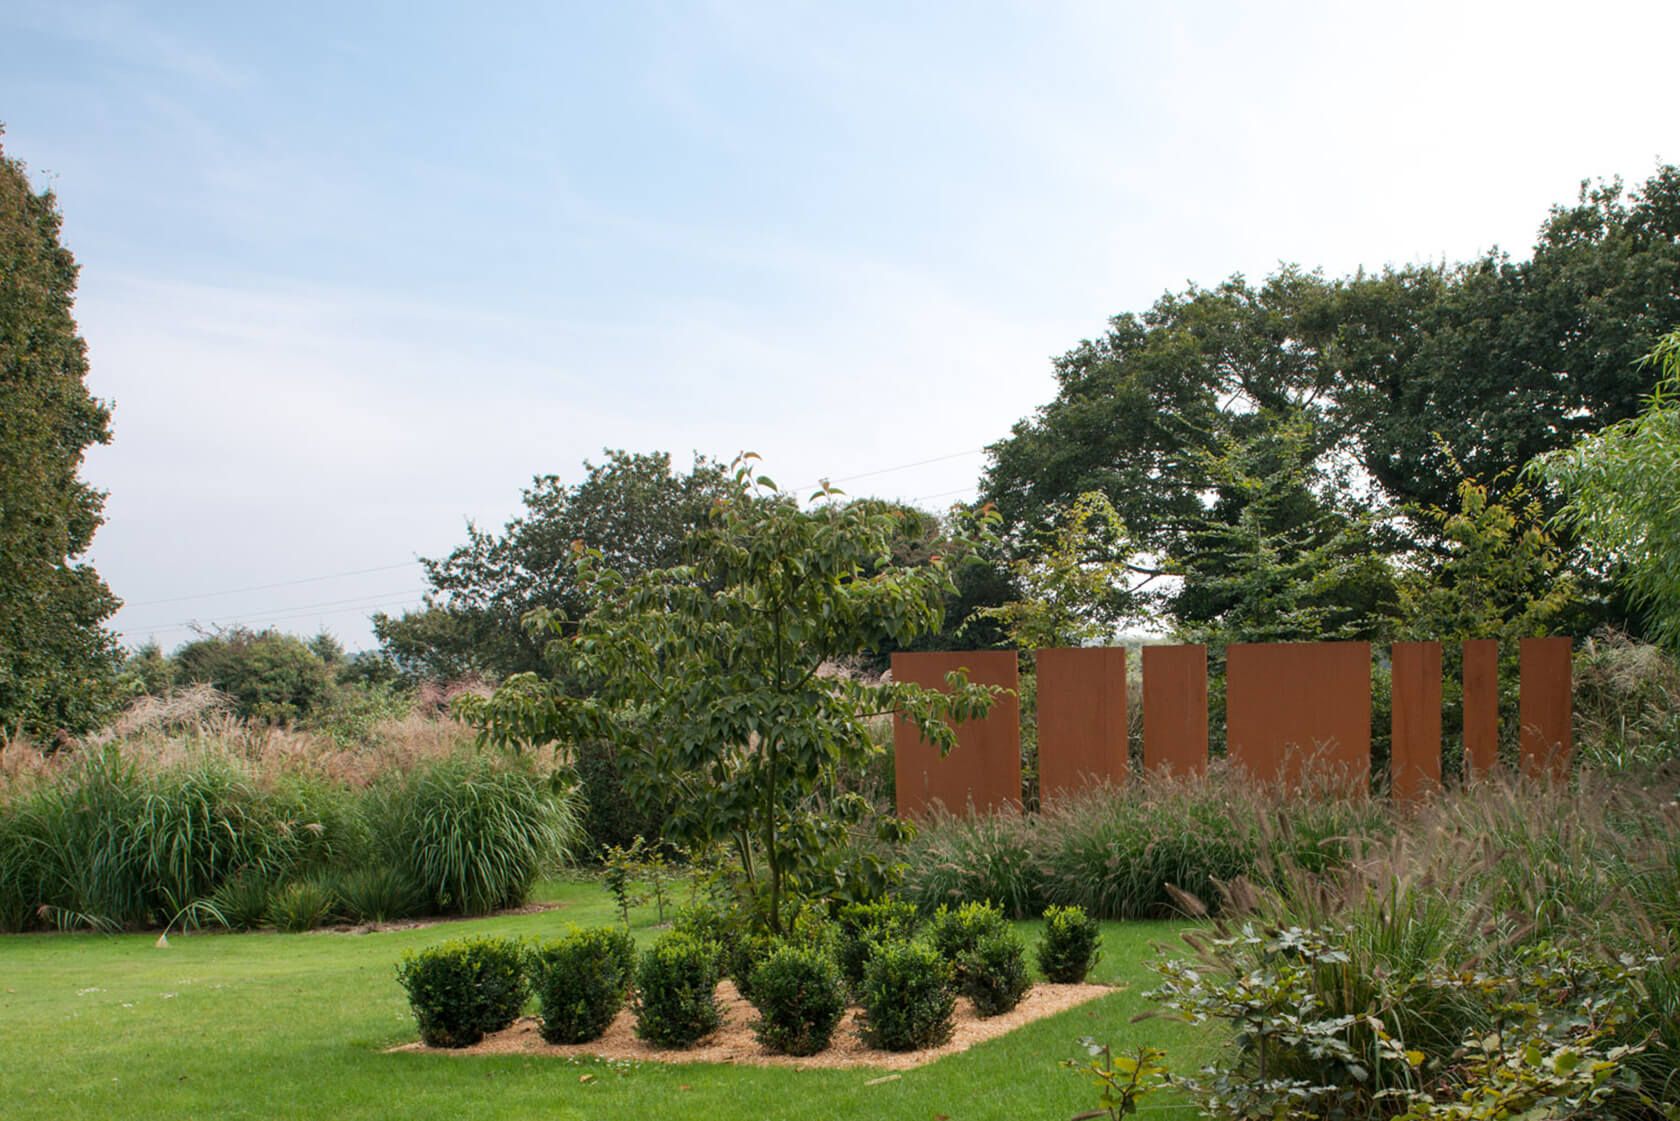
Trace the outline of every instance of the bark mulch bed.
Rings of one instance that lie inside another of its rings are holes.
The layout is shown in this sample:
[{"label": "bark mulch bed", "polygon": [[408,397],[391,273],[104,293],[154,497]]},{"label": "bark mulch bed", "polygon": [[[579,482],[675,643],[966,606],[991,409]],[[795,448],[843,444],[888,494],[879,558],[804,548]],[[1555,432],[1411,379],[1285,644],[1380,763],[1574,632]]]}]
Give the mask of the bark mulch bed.
[{"label": "bark mulch bed", "polygon": [[[453,1054],[522,1054],[674,1063],[705,1062],[815,1069],[862,1067],[904,1071],[964,1050],[1043,1017],[1050,1016],[1115,991],[1107,986],[1087,984],[1037,984],[1014,1010],[988,1019],[979,1019],[966,997],[957,1001],[953,1039],[942,1046],[914,1052],[895,1053],[868,1049],[856,1035],[857,1008],[847,1010],[828,1051],[801,1058],[772,1054],[759,1045],[750,1029],[757,1011],[725,980],[719,984],[718,998],[723,1011],[723,1027],[688,1050],[662,1050],[634,1036],[634,1014],[622,1009],[602,1038],[586,1044],[552,1045],[541,1038],[536,1017],[524,1017],[473,1047],[448,1051]],[[416,1042],[395,1047],[392,1051],[436,1051]]]}]

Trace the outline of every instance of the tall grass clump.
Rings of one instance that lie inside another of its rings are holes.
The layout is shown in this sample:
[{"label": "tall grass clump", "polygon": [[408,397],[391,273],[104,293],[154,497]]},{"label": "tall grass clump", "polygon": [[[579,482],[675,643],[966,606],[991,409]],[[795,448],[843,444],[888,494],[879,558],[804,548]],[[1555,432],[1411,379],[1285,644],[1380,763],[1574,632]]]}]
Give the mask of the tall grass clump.
[{"label": "tall grass clump", "polygon": [[1010,917],[1023,918],[1039,913],[1044,903],[1038,866],[1040,858],[1036,818],[1009,809],[989,814],[954,815],[942,809],[925,823],[906,853],[908,869],[902,894],[929,913],[943,905],[955,906],[965,902],[992,903]]},{"label": "tall grass clump", "polygon": [[[25,853],[22,871],[11,879],[10,895],[25,887],[34,896],[33,915],[61,927],[84,926],[113,929],[134,925],[164,925],[187,913],[237,873],[279,877],[296,864],[310,834],[305,822],[286,819],[245,773],[225,759],[207,755],[186,759],[164,769],[148,770],[112,747],[86,755],[49,785],[43,785],[6,807],[8,843]],[[6,909],[17,918],[16,902]]]},{"label": "tall grass clump", "polygon": [[456,756],[423,766],[378,791],[370,816],[371,845],[375,856],[388,866],[403,869],[428,890],[438,911],[478,915],[523,903],[536,879],[561,860],[578,833],[578,817],[572,801],[530,770],[497,767],[484,756]]},{"label": "tall grass clump", "polygon": [[1258,860],[1256,823],[1264,806],[1255,795],[1222,775],[1172,780],[1151,776],[1122,788],[1102,787],[1053,805],[1038,826],[1043,842],[1044,893],[1048,902],[1081,908],[1096,919],[1152,918],[1175,913],[1178,907],[1169,887],[1206,899],[1216,898],[1217,883],[1253,874]]}]

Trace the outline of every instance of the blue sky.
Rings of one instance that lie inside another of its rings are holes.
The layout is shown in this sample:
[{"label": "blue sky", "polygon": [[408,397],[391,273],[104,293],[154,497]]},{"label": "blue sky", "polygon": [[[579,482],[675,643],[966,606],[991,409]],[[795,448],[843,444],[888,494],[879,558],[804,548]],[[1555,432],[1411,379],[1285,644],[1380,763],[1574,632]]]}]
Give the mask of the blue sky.
[{"label": "blue sky", "polygon": [[84,268],[77,317],[91,348],[93,392],[115,402],[114,444],[90,452],[84,474],[111,494],[92,560],[127,605],[114,622],[128,640],[185,641],[190,621],[330,629],[352,647],[368,644],[367,611],[416,603],[422,583],[414,557],[440,555],[462,539],[465,519],[499,526],[534,473],[575,480],[604,446],[729,458],[750,447],[786,485],[859,476],[847,490],[944,504],[971,496],[984,448],[1053,394],[1049,359],[1168,290],[1294,262],[1336,273],[1421,260],[1462,259],[1496,244],[1522,255],[1549,205],[1571,199],[1583,177],[1643,178],[1680,152],[1672,75],[1680,6],[1670,3],[1125,3],[105,4],[0,0],[0,111],[6,152],[59,192],[67,242]]}]

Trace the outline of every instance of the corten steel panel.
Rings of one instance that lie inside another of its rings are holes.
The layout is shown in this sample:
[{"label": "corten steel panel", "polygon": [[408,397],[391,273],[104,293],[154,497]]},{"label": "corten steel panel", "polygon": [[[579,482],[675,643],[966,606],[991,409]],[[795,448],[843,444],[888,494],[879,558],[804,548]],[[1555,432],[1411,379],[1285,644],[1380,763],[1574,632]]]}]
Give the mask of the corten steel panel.
[{"label": "corten steel panel", "polygon": [[1391,788],[1393,797],[1406,801],[1439,790],[1441,775],[1442,707],[1442,648],[1439,642],[1402,642],[1392,647],[1392,692]]},{"label": "corten steel panel", "polygon": [[1145,645],[1142,650],[1143,734],[1143,760],[1145,771],[1180,775],[1199,774],[1206,770],[1208,754],[1207,658],[1205,645]]},{"label": "corten steel panel", "polygon": [[969,682],[1002,686],[1012,692],[998,697],[986,718],[964,722],[958,728],[958,743],[945,758],[907,721],[895,718],[894,735],[897,812],[902,817],[921,817],[938,801],[953,812],[964,813],[971,801],[976,810],[996,810],[1007,804],[1020,805],[1021,795],[1018,700],[1014,692],[1018,684],[1017,655],[1012,651],[893,653],[892,670],[895,681],[943,689],[947,672],[966,667]]},{"label": "corten steel panel", "polygon": [[1463,644],[1463,751],[1467,778],[1478,779],[1491,775],[1498,768],[1499,722],[1499,667],[1497,640],[1466,640]]},{"label": "corten steel panel", "polygon": [[1124,648],[1047,648],[1036,653],[1038,721],[1038,759],[1041,800],[1046,806],[1059,795],[1071,794],[1089,783],[1124,783],[1127,773],[1127,703],[1126,652]]},{"label": "corten steel panel", "polygon": [[1524,774],[1535,777],[1567,778],[1572,747],[1572,640],[1566,637],[1526,638],[1520,640],[1519,712],[1521,731],[1521,754]]},{"label": "corten steel panel", "polygon": [[[1313,785],[1346,783],[1349,791],[1364,791],[1368,782],[1371,721],[1371,646],[1363,641],[1277,644],[1233,644],[1227,648],[1227,751],[1232,760],[1258,782],[1280,780],[1291,786],[1302,785],[1303,777],[1311,777]],[[1303,774],[1304,761],[1312,767],[1311,775]]]}]

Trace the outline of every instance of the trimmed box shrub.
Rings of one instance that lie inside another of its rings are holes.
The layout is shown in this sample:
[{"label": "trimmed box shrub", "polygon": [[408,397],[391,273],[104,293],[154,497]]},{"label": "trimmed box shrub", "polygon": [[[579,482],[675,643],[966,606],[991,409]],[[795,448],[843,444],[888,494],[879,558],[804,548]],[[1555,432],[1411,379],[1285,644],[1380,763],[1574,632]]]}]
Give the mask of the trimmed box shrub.
[{"label": "trimmed box shrub", "polygon": [[755,969],[752,982],[754,1004],[760,1015],[752,1027],[761,1044],[775,1052],[797,1056],[813,1055],[827,1048],[845,1009],[845,995],[837,966],[829,956],[813,948],[786,944],[778,946]]},{"label": "trimmed box shrub", "polygon": [[951,967],[936,949],[917,942],[889,942],[876,949],[866,965],[862,994],[863,1024],[859,1033],[868,1046],[891,1051],[910,1051],[936,1046],[949,1040],[954,1030],[955,995],[951,983]]},{"label": "trimmed box shrub", "polygon": [[841,908],[837,917],[837,959],[843,979],[854,992],[861,986],[866,964],[876,947],[886,942],[908,940],[914,935],[919,925],[919,912],[911,902],[886,899],[868,903],[849,904]]},{"label": "trimmed box shrub", "polygon": [[718,978],[716,945],[674,931],[661,936],[642,956],[636,974],[636,1035],[661,1047],[687,1048],[721,1025],[721,1012],[714,995]]},{"label": "trimmed box shrub", "polygon": [[1031,988],[1025,964],[1025,945],[1014,931],[1006,928],[1003,932],[983,934],[974,950],[964,953],[960,961],[961,992],[972,1001],[979,1016],[988,1018],[1013,1009]]},{"label": "trimmed box shrub", "polygon": [[1037,962],[1045,979],[1053,983],[1081,983],[1100,958],[1101,937],[1098,923],[1077,906],[1053,906],[1045,909],[1043,931],[1036,949]]},{"label": "trimmed box shrub", "polygon": [[977,949],[983,937],[1006,934],[1011,930],[1001,911],[990,903],[970,902],[954,909],[942,905],[929,922],[925,933],[929,943],[953,969],[958,983],[963,981],[965,974],[963,958]]},{"label": "trimmed box shrub", "polygon": [[530,958],[532,981],[540,1006],[542,1038],[551,1043],[562,1044],[586,1042],[601,1037],[623,1005],[631,977],[634,959],[634,943],[627,931],[603,927],[586,929],[570,926],[565,936],[535,949]]},{"label": "trimmed box shrub", "polygon": [[488,1033],[504,1029],[516,1019],[528,994],[522,946],[516,939],[483,937],[455,939],[420,950],[406,952],[397,966],[398,981],[405,987],[424,1043],[436,1047],[456,1048],[474,1045]]}]

